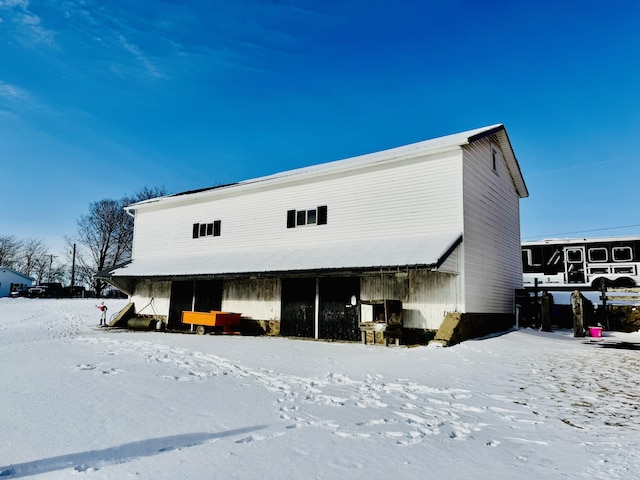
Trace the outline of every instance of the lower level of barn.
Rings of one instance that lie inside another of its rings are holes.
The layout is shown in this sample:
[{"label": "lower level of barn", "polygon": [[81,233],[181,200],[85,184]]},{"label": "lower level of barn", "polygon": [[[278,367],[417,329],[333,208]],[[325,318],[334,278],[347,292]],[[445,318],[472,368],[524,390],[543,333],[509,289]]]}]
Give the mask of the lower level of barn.
[{"label": "lower level of barn", "polygon": [[[184,328],[181,319],[184,311],[202,312],[221,311],[240,313],[245,324],[255,331],[286,336],[333,340],[356,341],[361,339],[360,323],[364,320],[376,321],[378,316],[363,319],[363,305],[373,305],[389,300],[397,302],[402,307],[399,317],[405,330],[438,330],[447,313],[461,311],[460,276],[456,274],[436,272],[425,269],[392,270],[342,275],[297,275],[273,277],[213,278],[121,278],[113,283],[128,293],[136,314],[160,316],[170,330]],[[372,316],[364,306],[364,315]]]}]

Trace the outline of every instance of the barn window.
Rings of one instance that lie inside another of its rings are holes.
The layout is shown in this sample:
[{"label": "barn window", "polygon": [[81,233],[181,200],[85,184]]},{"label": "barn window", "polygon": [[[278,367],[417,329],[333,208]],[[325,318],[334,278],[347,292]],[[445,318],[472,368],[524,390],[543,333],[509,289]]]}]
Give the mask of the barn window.
[{"label": "barn window", "polygon": [[490,149],[491,155],[491,167],[494,173],[498,174],[499,163],[501,162],[502,158],[501,152],[497,147],[492,144]]},{"label": "barn window", "polygon": [[315,224],[316,222],[317,215],[317,211],[316,209],[312,209],[307,211],[307,224]]},{"label": "barn window", "polygon": [[196,239],[197,238],[211,236],[221,236],[221,220],[217,220],[211,223],[194,223],[192,231],[192,238]]},{"label": "barn window", "polygon": [[315,225],[322,225],[327,224],[327,206],[321,206],[312,209],[290,210],[287,211],[287,228],[295,228],[296,226]]}]

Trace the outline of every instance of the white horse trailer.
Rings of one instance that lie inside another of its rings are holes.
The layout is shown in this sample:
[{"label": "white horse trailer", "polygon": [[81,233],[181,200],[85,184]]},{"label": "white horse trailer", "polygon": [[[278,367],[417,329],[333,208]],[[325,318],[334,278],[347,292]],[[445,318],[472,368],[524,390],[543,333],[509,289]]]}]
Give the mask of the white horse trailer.
[{"label": "white horse trailer", "polygon": [[523,282],[525,287],[534,285],[536,278],[540,287],[583,287],[599,289],[604,285],[618,288],[640,286],[640,235],[620,237],[589,238],[575,239],[556,239],[522,242]]}]

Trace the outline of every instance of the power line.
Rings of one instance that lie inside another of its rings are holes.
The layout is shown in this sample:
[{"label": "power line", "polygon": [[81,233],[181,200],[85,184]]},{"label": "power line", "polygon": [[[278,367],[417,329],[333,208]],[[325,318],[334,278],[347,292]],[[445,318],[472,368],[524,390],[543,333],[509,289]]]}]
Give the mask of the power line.
[{"label": "power line", "polygon": [[586,230],[574,231],[567,232],[553,233],[541,235],[534,237],[527,237],[526,241],[527,240],[533,240],[543,238],[547,238],[559,236],[569,235],[582,233],[602,231],[619,229],[624,228],[631,228],[640,227],[640,224],[634,224],[632,225],[628,225],[602,228]]}]

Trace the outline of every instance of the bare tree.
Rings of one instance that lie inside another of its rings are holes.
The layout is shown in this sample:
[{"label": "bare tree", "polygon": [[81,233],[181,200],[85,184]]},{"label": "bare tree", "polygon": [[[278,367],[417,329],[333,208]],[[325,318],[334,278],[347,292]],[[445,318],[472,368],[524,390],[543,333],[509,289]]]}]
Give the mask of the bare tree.
[{"label": "bare tree", "polygon": [[11,268],[15,268],[17,267],[16,263],[18,259],[20,250],[22,244],[20,240],[18,240],[12,235],[0,235],[0,266]]},{"label": "bare tree", "polygon": [[[164,188],[150,188],[146,187],[130,196],[125,196],[119,200],[105,199],[90,204],[88,213],[80,217],[77,222],[77,242],[88,251],[88,256],[80,252],[77,257],[78,265],[78,271],[84,274],[93,276],[97,273],[122,263],[130,258],[133,238],[133,219],[125,212],[124,207],[133,203],[167,194]],[[100,296],[106,284],[98,279],[94,279],[93,283],[96,295]]]},{"label": "bare tree", "polygon": [[41,239],[27,239],[22,242],[17,263],[19,271],[25,274],[36,278],[41,281],[47,269],[51,270],[51,255],[48,247]]}]

